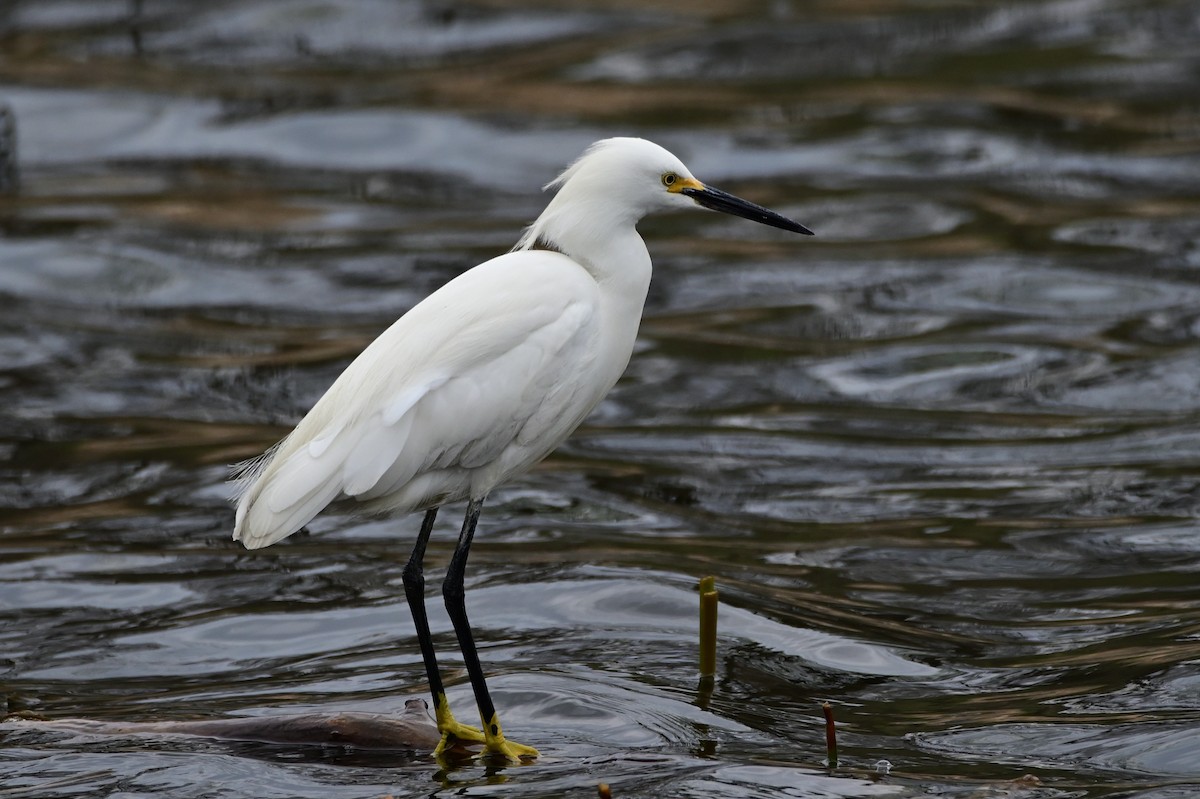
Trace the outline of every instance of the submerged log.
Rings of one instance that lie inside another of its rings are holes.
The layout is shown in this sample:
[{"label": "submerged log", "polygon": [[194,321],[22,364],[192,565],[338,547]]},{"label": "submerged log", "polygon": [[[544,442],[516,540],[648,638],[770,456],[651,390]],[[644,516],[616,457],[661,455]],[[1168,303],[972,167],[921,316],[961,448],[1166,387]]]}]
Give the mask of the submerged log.
[{"label": "submerged log", "polygon": [[16,717],[5,719],[0,729],[20,727],[81,734],[112,735],[190,736],[224,740],[303,745],[335,746],[379,750],[408,750],[431,753],[441,739],[424,700],[413,699],[406,702],[404,711],[398,715],[370,714],[346,712],[186,721],[144,722],[111,722],[83,719],[38,720]]}]

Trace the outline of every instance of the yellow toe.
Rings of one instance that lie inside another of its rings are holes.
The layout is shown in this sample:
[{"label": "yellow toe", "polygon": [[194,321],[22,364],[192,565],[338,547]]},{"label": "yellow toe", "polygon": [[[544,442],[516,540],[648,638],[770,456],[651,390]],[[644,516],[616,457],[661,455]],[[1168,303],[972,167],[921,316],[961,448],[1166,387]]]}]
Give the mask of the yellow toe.
[{"label": "yellow toe", "polygon": [[537,758],[539,754],[535,748],[507,740],[503,733],[497,716],[493,716],[491,720],[485,724],[484,733],[485,738],[484,747],[484,753],[489,754],[501,755],[514,763]]},{"label": "yellow toe", "polygon": [[485,737],[479,729],[470,725],[456,724],[451,728],[441,731],[441,738],[433,753],[435,755],[442,755],[459,744],[471,744],[486,743]]},{"label": "yellow toe", "polygon": [[515,762],[536,759],[540,754],[535,748],[501,738],[489,740],[485,744],[485,751],[489,754],[502,755],[509,760]]},{"label": "yellow toe", "polygon": [[438,730],[441,735],[441,739],[433,754],[440,755],[457,743],[486,743],[486,737],[479,728],[459,722],[452,714],[445,696],[435,697],[435,714]]}]

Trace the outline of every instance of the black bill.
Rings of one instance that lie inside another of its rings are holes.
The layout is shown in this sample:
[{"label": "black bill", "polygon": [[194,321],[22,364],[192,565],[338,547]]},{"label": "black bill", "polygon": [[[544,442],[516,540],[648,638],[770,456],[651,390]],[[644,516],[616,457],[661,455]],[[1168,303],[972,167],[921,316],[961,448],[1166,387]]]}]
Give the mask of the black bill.
[{"label": "black bill", "polygon": [[702,189],[682,188],[681,193],[692,198],[700,205],[706,208],[733,215],[778,228],[807,235],[814,235],[812,231],[800,224],[770,210],[717,189],[706,187]]}]

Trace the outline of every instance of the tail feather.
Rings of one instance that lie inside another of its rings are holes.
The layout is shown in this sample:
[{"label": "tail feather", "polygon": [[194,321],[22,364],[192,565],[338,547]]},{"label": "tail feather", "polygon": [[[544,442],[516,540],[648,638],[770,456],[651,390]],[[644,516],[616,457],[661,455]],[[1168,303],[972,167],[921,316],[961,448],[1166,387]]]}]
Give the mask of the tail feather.
[{"label": "tail feather", "polygon": [[249,550],[266,547],[294,533],[310,521],[343,491],[342,466],[353,442],[343,436],[314,457],[311,447],[302,446],[292,451],[285,441],[264,463],[251,465],[251,471],[243,478],[252,481],[241,493],[235,519],[234,540],[240,540]]},{"label": "tail feather", "polygon": [[[377,415],[362,423],[340,426],[305,443],[286,441],[262,458],[245,464],[239,479],[242,483],[236,515],[234,537],[250,549],[265,547],[291,535],[310,521],[340,494],[353,497],[369,492],[398,464],[413,425],[413,415],[410,411],[391,424],[384,424]],[[405,480],[410,479],[417,465],[408,463]]]},{"label": "tail feather", "polygon": [[305,501],[280,512],[271,512],[263,502],[251,502],[239,507],[234,536],[235,540],[240,540],[247,549],[257,549],[267,547],[297,532],[339,495],[340,489],[335,483],[318,487]]}]

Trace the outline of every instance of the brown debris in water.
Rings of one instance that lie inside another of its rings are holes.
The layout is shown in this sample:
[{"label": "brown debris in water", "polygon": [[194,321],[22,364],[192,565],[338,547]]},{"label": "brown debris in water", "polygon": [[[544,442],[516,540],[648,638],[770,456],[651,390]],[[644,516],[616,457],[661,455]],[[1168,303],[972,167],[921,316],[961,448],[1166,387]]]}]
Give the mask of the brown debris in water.
[{"label": "brown debris in water", "polygon": [[270,717],[256,717],[185,721],[147,722],[110,722],[86,719],[39,720],[16,716],[5,719],[0,729],[17,725],[65,732],[104,735],[150,735],[191,736],[233,741],[350,747],[362,749],[432,751],[441,739],[424,700],[413,699],[406,702],[404,711],[398,715],[372,714],[348,712],[318,713]]}]

